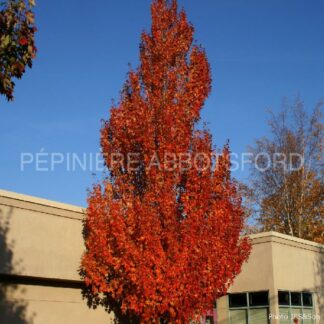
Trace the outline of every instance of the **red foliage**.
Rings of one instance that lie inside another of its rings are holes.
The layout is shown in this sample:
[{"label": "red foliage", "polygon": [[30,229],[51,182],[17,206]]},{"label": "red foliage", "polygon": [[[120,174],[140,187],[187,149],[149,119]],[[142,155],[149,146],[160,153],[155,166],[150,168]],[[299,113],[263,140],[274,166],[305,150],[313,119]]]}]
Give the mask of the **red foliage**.
[{"label": "red foliage", "polygon": [[27,45],[28,43],[28,42],[27,38],[24,37],[20,39],[19,42],[20,45]]},{"label": "red foliage", "polygon": [[[208,131],[195,131],[195,125],[199,119],[200,111],[210,91],[211,81],[209,66],[205,53],[200,47],[192,45],[194,29],[188,22],[184,11],[178,12],[176,1],[154,0],[152,6],[152,28],[150,34],[143,33],[140,49],[140,67],[135,71],[131,71],[124,87],[119,105],[112,108],[110,118],[101,129],[101,144],[110,176],[102,185],[95,186],[88,199],[88,206],[85,224],[85,238],[86,250],[81,267],[85,282],[94,303],[106,303],[106,295],[129,314],[136,315],[141,323],[156,323],[160,320],[171,323],[185,323],[211,308],[217,297],[224,295],[249,254],[250,246],[246,239],[240,240],[240,234],[243,224],[243,214],[240,200],[230,176],[229,147],[225,147],[215,166],[214,159],[211,136]],[[187,163],[180,158],[187,154]],[[170,162],[170,156],[175,157],[175,161]]]}]

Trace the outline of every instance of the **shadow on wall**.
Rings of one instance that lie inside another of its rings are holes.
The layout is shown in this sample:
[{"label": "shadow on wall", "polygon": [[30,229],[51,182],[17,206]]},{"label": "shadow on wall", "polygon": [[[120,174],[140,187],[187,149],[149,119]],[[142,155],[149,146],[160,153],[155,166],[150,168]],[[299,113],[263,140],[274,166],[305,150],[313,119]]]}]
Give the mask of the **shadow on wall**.
[{"label": "shadow on wall", "polygon": [[21,324],[33,324],[33,316],[27,320],[27,303],[23,300],[15,298],[15,295],[22,295],[25,291],[15,284],[7,282],[5,279],[7,274],[11,274],[14,268],[21,267],[20,262],[13,264],[13,250],[14,242],[8,242],[8,234],[10,227],[9,226],[13,211],[12,206],[5,211],[0,208],[0,323]]},{"label": "shadow on wall", "polygon": [[107,313],[115,315],[114,316],[114,324],[140,324],[140,320],[135,316],[129,316],[129,314],[123,314],[121,310],[121,305],[117,303],[108,295],[107,294],[104,298],[100,300],[94,295],[93,294],[89,288],[85,287],[82,291],[83,298],[87,300],[87,304],[89,308],[94,309],[98,307],[104,307]]},{"label": "shadow on wall", "polygon": [[321,318],[324,317],[324,248],[320,254],[319,252],[319,255],[315,265],[316,277],[316,286],[317,300],[315,301],[319,307],[320,311],[320,314]]}]

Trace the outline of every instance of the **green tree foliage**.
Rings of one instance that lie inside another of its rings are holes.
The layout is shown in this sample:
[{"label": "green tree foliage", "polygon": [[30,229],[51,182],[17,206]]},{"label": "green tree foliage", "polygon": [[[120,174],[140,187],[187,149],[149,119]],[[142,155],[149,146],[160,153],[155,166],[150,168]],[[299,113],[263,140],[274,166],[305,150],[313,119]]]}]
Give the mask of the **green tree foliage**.
[{"label": "green tree foliage", "polygon": [[34,20],[34,15],[32,11],[35,4],[34,0],[9,0],[0,4],[0,94],[4,95],[8,101],[14,98],[13,94],[15,85],[13,79],[16,78],[20,79],[25,72],[26,66],[32,68],[32,61],[35,57],[36,51],[34,36],[36,31]]}]

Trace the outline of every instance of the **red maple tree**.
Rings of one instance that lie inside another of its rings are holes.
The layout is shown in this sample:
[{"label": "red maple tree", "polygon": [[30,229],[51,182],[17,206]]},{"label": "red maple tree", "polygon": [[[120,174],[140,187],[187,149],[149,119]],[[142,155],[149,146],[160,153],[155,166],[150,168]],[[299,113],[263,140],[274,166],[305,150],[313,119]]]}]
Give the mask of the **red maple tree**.
[{"label": "red maple tree", "polygon": [[188,22],[184,11],[178,11],[176,1],[154,0],[152,6],[152,24],[151,33],[143,33],[140,48],[140,67],[135,71],[131,71],[122,92],[120,103],[111,109],[110,118],[101,129],[101,145],[109,175],[102,185],[96,185],[90,194],[84,227],[86,251],[82,259],[81,272],[85,281],[90,304],[95,305],[101,304],[117,313],[118,309],[133,322],[150,323],[185,323],[196,318],[212,307],[216,298],[224,295],[249,254],[250,246],[247,239],[239,239],[243,223],[241,201],[230,175],[229,149],[226,145],[216,161],[210,133],[206,130],[197,130],[196,125],[200,117],[200,111],[211,89],[211,79],[209,66],[204,50],[193,44],[193,26]]}]

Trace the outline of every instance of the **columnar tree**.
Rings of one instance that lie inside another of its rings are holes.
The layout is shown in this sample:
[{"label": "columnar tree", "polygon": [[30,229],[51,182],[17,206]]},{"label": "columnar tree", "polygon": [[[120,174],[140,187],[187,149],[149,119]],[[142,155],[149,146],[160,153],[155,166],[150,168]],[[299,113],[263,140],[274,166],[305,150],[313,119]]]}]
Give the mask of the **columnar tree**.
[{"label": "columnar tree", "polygon": [[24,73],[27,66],[32,68],[32,61],[35,57],[36,51],[34,36],[36,29],[34,22],[34,16],[32,9],[35,4],[34,0],[8,0],[0,4],[0,94],[6,96],[7,100],[13,100],[13,95],[15,84],[13,80],[15,78],[20,79]]},{"label": "columnar tree", "polygon": [[152,18],[151,32],[142,34],[140,48],[140,65],[138,69],[130,72],[122,92],[119,104],[111,108],[109,120],[105,122],[101,131],[101,145],[109,175],[101,185],[96,185],[90,193],[84,228],[86,251],[82,259],[81,272],[85,281],[90,304],[94,305],[103,304],[108,310],[121,311],[129,321],[148,323],[186,323],[211,308],[217,297],[224,295],[249,254],[250,247],[247,239],[239,239],[243,223],[241,200],[231,179],[229,149],[226,145],[216,162],[211,136],[208,130],[197,130],[196,125],[199,119],[201,109],[210,91],[211,85],[210,69],[204,50],[193,43],[193,26],[189,24],[184,11],[178,11],[176,1],[154,0],[151,8]]}]

